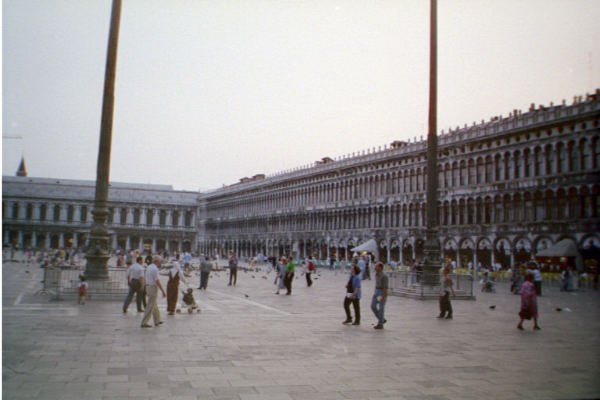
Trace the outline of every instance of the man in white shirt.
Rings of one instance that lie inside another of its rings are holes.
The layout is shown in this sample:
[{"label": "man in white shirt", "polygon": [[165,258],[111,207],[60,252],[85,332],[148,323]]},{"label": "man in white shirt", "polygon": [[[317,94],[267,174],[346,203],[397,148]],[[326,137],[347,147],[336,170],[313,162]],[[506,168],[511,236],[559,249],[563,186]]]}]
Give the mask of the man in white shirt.
[{"label": "man in white shirt", "polygon": [[144,291],[144,269],[141,264],[143,260],[142,256],[138,256],[135,263],[131,266],[131,257],[125,262],[130,265],[127,271],[127,276],[129,291],[123,305],[123,313],[126,313],[135,293],[136,295],[137,312],[143,312],[142,306]]},{"label": "man in white shirt", "polygon": [[151,315],[155,326],[159,326],[163,323],[160,319],[160,313],[157,304],[157,289],[160,289],[164,298],[166,294],[161,284],[159,277],[159,271],[157,266],[152,262],[153,258],[149,255],[145,260],[148,265],[144,279],[146,291],[148,297],[146,310],[141,324],[142,328],[147,328],[152,326],[148,324]]}]

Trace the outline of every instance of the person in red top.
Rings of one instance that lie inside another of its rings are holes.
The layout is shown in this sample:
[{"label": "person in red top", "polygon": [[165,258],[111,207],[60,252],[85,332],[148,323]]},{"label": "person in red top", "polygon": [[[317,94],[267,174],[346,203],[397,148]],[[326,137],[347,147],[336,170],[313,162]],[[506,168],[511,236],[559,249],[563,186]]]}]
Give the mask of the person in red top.
[{"label": "person in red top", "polygon": [[311,256],[307,260],[306,265],[307,263],[306,275],[307,287],[311,287],[313,282],[311,276],[315,269],[315,265],[314,260]]}]

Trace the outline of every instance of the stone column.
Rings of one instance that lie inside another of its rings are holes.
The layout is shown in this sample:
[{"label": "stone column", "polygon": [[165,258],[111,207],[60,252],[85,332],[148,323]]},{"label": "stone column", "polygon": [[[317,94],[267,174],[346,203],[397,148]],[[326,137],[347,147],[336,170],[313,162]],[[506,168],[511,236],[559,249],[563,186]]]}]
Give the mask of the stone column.
[{"label": "stone column", "polygon": [[51,236],[50,232],[46,232],[45,241],[45,247],[46,249],[50,249],[51,245]]},{"label": "stone column", "polygon": [[128,209],[127,207],[127,220],[126,220],[128,225],[132,225],[134,221],[133,220],[133,210],[130,206]]},{"label": "stone column", "polygon": [[60,248],[64,248],[65,246],[64,235],[65,234],[61,233],[59,235],[59,246]]},{"label": "stone column", "polygon": [[140,217],[140,225],[147,225],[147,211],[149,211],[145,208],[141,208]]},{"label": "stone column", "polygon": [[79,247],[79,234],[77,233],[73,233],[73,238],[72,247],[75,248]]},{"label": "stone column", "polygon": [[156,253],[156,238],[153,238],[152,241],[152,247],[151,249],[152,253]]},{"label": "stone column", "polygon": [[131,248],[131,239],[130,241],[131,237],[128,235],[127,234],[126,241],[126,249],[128,252]]}]

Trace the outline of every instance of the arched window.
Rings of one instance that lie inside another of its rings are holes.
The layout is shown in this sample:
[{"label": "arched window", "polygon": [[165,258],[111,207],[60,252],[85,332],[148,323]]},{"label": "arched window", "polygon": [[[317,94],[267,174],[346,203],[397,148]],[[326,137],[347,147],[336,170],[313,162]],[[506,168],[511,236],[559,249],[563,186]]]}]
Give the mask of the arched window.
[{"label": "arched window", "polygon": [[128,212],[127,208],[123,208],[121,209],[120,218],[120,224],[122,225],[126,225],[127,223],[127,212]]},{"label": "arched window", "polygon": [[191,211],[186,211],[185,216],[185,227],[191,227],[192,223],[193,216],[193,212]]},{"label": "arched window", "polygon": [[40,207],[40,219],[41,221],[45,221],[47,218],[47,205],[45,204],[41,204]]},{"label": "arched window", "polygon": [[561,221],[565,218],[566,210],[566,202],[564,189],[561,188],[557,191],[556,196],[556,213],[555,213],[557,220]]},{"label": "arched window", "polygon": [[20,208],[18,203],[14,203],[12,209],[12,218],[14,219],[18,219],[19,217],[19,208]]},{"label": "arched window", "polygon": [[459,179],[460,171],[458,167],[458,163],[457,162],[453,162],[452,165],[452,188],[458,188],[459,184]]},{"label": "arched window", "polygon": [[67,208],[67,222],[72,223],[74,219],[74,207],[73,205],[69,205]]},{"label": "arched window", "polygon": [[476,169],[477,179],[476,184],[481,184],[485,183],[485,168],[483,158],[479,157],[477,160]]},{"label": "arched window", "polygon": [[[53,219],[56,223],[57,222],[60,220],[60,213],[61,209],[60,205],[55,205],[53,211]],[[110,219],[110,215],[109,213],[109,217]]]},{"label": "arched window", "polygon": [[459,181],[460,186],[463,186],[467,184],[467,180],[468,178],[467,174],[468,174],[467,168],[465,160],[461,160],[460,163],[460,183]]},{"label": "arched window", "polygon": [[528,177],[530,177],[531,171],[530,172],[531,166],[531,154],[530,149],[526,148],[523,153],[523,176],[527,178]]},{"label": "arched window", "polygon": [[521,156],[519,151],[516,151],[513,155],[513,178],[518,180],[521,176],[521,172],[522,164]]},{"label": "arched window", "polygon": [[494,158],[494,181],[497,182],[501,181],[503,179],[502,170],[502,162],[501,155],[497,154]]},{"label": "arched window", "polygon": [[476,184],[476,181],[477,177],[476,172],[475,163],[473,159],[469,159],[468,162],[468,185],[472,185]]},{"label": "arched window", "polygon": [[580,170],[582,171],[586,171],[591,169],[591,150],[592,150],[588,144],[587,140],[584,137],[579,143],[579,151],[581,155],[581,159]]},{"label": "arched window", "polygon": [[581,162],[579,149],[576,145],[574,141],[570,141],[567,146],[567,158],[569,166],[568,169],[569,172],[580,172]]},{"label": "arched window", "polygon": [[492,157],[488,155],[485,159],[485,178],[484,183],[488,184],[493,182],[493,162]]},{"label": "arched window", "polygon": [[504,180],[510,180],[512,176],[511,173],[511,164],[510,160],[511,158],[510,153],[506,152],[504,155],[503,162],[503,172]]},{"label": "arched window", "polygon": [[554,156],[554,151],[551,145],[547,145],[545,148],[544,160],[545,162],[545,174],[548,175],[552,175],[553,173],[553,165],[555,157]]},{"label": "arched window", "polygon": [[33,206],[30,202],[26,207],[26,219],[28,220],[32,220],[33,218]]},{"label": "arched window", "polygon": [[559,173],[567,172],[567,167],[566,152],[565,147],[563,143],[559,142],[556,147],[557,158],[556,163],[557,161],[557,166],[556,170],[558,174]]},{"label": "arched window", "polygon": [[160,210],[159,213],[159,224],[162,228],[163,227],[166,225],[166,211],[164,210]]},{"label": "arched window", "polygon": [[541,176],[543,169],[543,161],[542,150],[539,146],[534,149],[534,176],[537,177]]},{"label": "arched window", "polygon": [[80,217],[80,221],[84,223],[87,222],[88,218],[88,208],[86,205],[82,205],[81,208],[80,213],[81,213]]}]

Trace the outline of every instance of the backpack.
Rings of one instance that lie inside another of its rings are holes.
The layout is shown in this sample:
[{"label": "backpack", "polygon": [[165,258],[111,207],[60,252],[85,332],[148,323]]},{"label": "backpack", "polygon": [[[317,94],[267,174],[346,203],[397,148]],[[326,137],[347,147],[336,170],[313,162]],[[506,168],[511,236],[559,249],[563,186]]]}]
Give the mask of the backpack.
[{"label": "backpack", "polygon": [[311,262],[309,262],[308,267],[308,271],[312,271],[311,272],[315,270],[315,267],[313,263]]},{"label": "backpack", "polygon": [[80,283],[79,290],[79,296],[84,296],[86,293],[86,289],[85,285],[81,284]]}]

